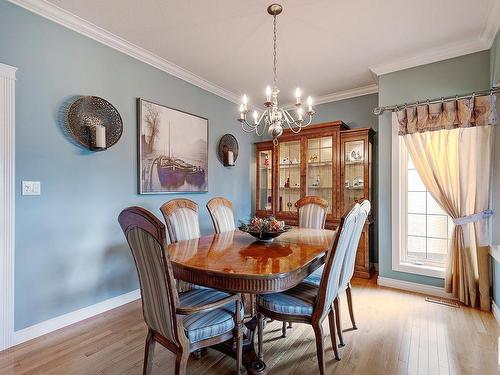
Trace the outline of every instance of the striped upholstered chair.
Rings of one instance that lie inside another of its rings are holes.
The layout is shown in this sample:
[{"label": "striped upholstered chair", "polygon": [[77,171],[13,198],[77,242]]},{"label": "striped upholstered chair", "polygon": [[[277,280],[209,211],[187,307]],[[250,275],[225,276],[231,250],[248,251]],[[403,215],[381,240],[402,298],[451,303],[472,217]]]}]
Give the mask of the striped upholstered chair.
[{"label": "striped upholstered chair", "polygon": [[236,228],[235,225],[233,211],[233,206],[232,202],[222,197],[216,197],[208,201],[206,205],[212,219],[214,227],[215,233],[220,233],[234,230]]},{"label": "striped upholstered chair", "polygon": [[299,199],[295,204],[296,209],[297,207],[299,220],[298,226],[302,228],[312,228],[321,229],[325,227],[328,206],[328,202],[321,197],[313,196],[306,196],[306,197]]},{"label": "striped upholstered chair", "polygon": [[[194,202],[188,199],[182,198],[171,200],[162,205],[160,209],[164,217],[167,229],[169,243],[174,243],[179,241],[195,239],[200,237],[199,219],[198,210],[198,205]],[[199,289],[204,287],[182,281],[177,281],[178,292],[186,291],[192,289]]]},{"label": "striped upholstered chair", "polygon": [[[300,199],[294,204],[298,211],[299,220],[298,225],[301,228],[324,229],[327,215],[328,203],[325,199],[317,196],[307,196]],[[287,333],[287,322],[283,322],[282,331],[282,337],[286,337]],[[292,323],[288,321],[288,328],[292,328]]]},{"label": "striped upholstered chair", "polygon": [[336,342],[335,325],[335,314],[332,306],[334,301],[337,297],[340,286],[343,263],[353,235],[359,211],[359,204],[355,204],[341,219],[332,248],[327,252],[323,274],[319,286],[303,282],[292,288],[280,293],[261,295],[257,296],[258,322],[258,354],[262,359],[263,331],[265,317],[282,321],[304,323],[312,325],[315,334],[318,362],[321,375],[325,374],[324,346],[323,346],[324,338],[322,324],[325,318],[329,318],[331,340],[336,359],[340,359]]},{"label": "striped upholstered chair", "polygon": [[[351,286],[350,282],[354,274],[356,254],[362,231],[371,209],[371,205],[368,200],[364,200],[361,204],[354,234],[345,258],[343,267],[341,284],[339,292],[346,292],[347,299],[350,318],[354,329],[358,329],[355,322],[352,300]],[[337,331],[339,336],[340,346],[344,346],[340,316],[340,307],[338,297],[334,302],[334,307],[336,315]],[[323,267],[320,267],[303,281],[319,286],[323,271]]]},{"label": "striped upholstered chair", "polygon": [[150,374],[155,343],[159,343],[176,355],[175,374],[186,374],[186,370],[189,354],[202,348],[214,345],[234,338],[236,346],[236,371],[240,373],[242,357],[242,318],[243,312],[240,294],[230,294],[210,289],[189,291],[178,294],[168,253],[164,251],[165,237],[165,226],[150,212],[139,207],[131,207],[122,211],[118,219],[129,245],[135,262],[140,284],[144,320],[148,327],[148,333],[145,345],[144,374]]}]

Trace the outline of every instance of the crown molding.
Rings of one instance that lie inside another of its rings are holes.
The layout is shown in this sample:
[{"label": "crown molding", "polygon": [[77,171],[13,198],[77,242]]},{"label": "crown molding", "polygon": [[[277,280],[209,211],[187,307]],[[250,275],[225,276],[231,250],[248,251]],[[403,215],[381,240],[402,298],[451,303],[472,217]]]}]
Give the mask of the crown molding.
[{"label": "crown molding", "polygon": [[240,99],[238,95],[219,86],[153,53],[103,29],[98,26],[75,15],[55,5],[44,0],[8,0],[12,3],[90,38],[169,74],[194,85],[234,103],[238,103]]},{"label": "crown molding", "polygon": [[432,63],[460,56],[482,51],[490,48],[492,44],[478,37],[449,44],[445,46],[429,49],[424,52],[394,60],[388,63],[384,63],[369,67],[370,71],[377,77],[386,74],[398,71]]},{"label": "crown molding", "polygon": [[489,10],[487,14],[485,25],[479,37],[482,42],[486,45],[488,49],[491,48],[497,34],[500,29],[500,1],[496,0],[493,0]]},{"label": "crown molding", "polygon": [[[339,91],[317,97],[314,97],[314,105],[318,105],[333,102],[352,98],[371,94],[378,93],[378,85],[376,84],[369,85],[347,90]],[[295,108],[295,103],[289,103],[283,106],[287,110]]]},{"label": "crown molding", "polygon": [[351,89],[335,92],[321,96],[315,98],[315,104],[317,105],[332,102],[348,99],[352,98],[371,94],[378,93],[378,85],[376,84],[369,85]]},{"label": "crown molding", "polygon": [[1,63],[0,64],[0,77],[2,77],[15,80],[16,78],[16,74],[17,68]]}]

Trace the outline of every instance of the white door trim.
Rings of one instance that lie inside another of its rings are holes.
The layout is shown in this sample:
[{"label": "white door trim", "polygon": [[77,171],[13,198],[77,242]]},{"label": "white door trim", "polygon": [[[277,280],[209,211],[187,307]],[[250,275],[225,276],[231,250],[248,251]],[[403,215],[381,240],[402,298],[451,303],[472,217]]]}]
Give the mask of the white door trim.
[{"label": "white door trim", "polygon": [[14,341],[14,277],[15,221],[15,98],[15,81],[17,68],[0,63],[0,351],[12,346]]}]

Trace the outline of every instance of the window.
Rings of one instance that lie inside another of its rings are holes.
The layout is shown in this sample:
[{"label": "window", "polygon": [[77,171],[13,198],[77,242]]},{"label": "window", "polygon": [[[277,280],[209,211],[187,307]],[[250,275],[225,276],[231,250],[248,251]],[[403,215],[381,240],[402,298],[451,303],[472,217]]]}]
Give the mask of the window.
[{"label": "window", "polygon": [[451,219],[439,206],[426,189],[408,153],[403,138],[397,135],[397,126],[393,126],[393,145],[392,182],[393,186],[392,197],[392,243],[393,249],[392,270],[437,277],[444,277],[444,269],[452,225]]},{"label": "window", "polygon": [[[443,267],[446,260],[449,242],[449,236],[452,226],[451,220],[426,189],[407,151],[406,190],[406,250],[403,254],[403,261],[420,265],[430,265],[438,267]],[[402,147],[406,147],[403,143]]]}]

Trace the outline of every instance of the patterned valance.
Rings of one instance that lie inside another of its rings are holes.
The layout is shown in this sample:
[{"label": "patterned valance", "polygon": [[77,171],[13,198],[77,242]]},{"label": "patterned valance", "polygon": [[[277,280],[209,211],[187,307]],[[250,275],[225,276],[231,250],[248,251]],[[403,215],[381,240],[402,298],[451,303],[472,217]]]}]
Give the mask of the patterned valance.
[{"label": "patterned valance", "polygon": [[447,129],[462,128],[475,126],[494,125],[497,123],[497,114],[495,105],[496,99],[496,95],[488,95],[448,101],[444,101],[437,103],[422,104],[415,107],[404,108],[396,112],[397,118],[399,125],[399,135],[402,135]]}]

